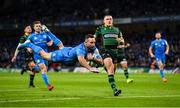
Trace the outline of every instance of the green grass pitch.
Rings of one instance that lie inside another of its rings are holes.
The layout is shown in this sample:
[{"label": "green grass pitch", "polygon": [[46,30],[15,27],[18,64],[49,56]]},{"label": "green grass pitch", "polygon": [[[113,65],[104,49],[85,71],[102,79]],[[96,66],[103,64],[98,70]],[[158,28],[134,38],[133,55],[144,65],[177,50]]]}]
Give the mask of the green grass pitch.
[{"label": "green grass pitch", "polygon": [[44,84],[40,73],[36,74],[35,81],[36,88],[28,88],[29,78],[28,72],[21,76],[19,73],[0,72],[0,107],[180,107],[180,74],[171,75],[173,74],[166,74],[168,81],[166,84],[162,82],[159,74],[149,74],[145,73],[141,74],[130,74],[130,77],[134,79],[134,83],[127,84],[124,75],[116,72],[116,84],[118,88],[122,89],[122,94],[115,98],[111,89],[108,83],[107,74],[103,73],[96,74],[90,73],[48,73],[49,80],[56,88],[52,91],[48,91]]}]

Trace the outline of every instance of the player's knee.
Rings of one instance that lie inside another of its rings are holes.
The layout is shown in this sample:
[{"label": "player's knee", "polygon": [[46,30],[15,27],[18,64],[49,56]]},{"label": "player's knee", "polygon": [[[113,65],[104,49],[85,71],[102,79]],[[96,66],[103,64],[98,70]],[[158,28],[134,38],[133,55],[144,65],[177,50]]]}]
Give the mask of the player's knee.
[{"label": "player's knee", "polygon": [[163,69],[163,65],[162,64],[158,64],[158,66],[160,70]]},{"label": "player's knee", "polygon": [[163,69],[163,67],[164,67],[162,62],[160,61],[159,60],[158,65],[159,69]]},{"label": "player's knee", "polygon": [[28,67],[32,67],[36,65],[35,64],[34,62],[30,62],[28,65],[30,66]]},{"label": "player's knee", "polygon": [[59,49],[65,48],[64,47],[64,45],[62,44],[60,44],[58,45]]},{"label": "player's knee", "polygon": [[108,68],[107,66],[108,74],[114,74],[114,72],[115,68],[113,64],[111,64],[111,66],[110,64]]},{"label": "player's knee", "polygon": [[115,71],[114,73],[114,70],[107,70],[108,75],[114,75]]},{"label": "player's knee", "polygon": [[47,70],[46,66],[44,65],[40,65],[40,69],[42,73],[45,73]]},{"label": "player's knee", "polygon": [[128,65],[127,67],[127,64],[123,64],[120,66],[124,69],[127,69]]}]

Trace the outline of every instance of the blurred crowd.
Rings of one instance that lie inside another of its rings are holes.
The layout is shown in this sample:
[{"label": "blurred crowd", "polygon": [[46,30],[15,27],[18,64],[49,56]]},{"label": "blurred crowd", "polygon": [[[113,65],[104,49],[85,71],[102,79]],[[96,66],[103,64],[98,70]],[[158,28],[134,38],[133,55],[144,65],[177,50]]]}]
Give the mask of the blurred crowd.
[{"label": "blurred crowd", "polygon": [[97,19],[101,19],[103,15],[110,14],[115,18],[126,17],[152,16],[173,15],[180,14],[180,10],[179,7],[180,1],[178,0],[146,0],[142,1],[136,0],[114,0],[110,1],[98,0],[66,0],[62,1],[58,0],[18,0],[12,1],[14,0],[1,0],[0,3],[0,15],[1,13],[0,21],[10,21],[13,23],[31,22],[38,19],[41,19],[41,21],[50,22],[54,21],[55,22],[63,21],[68,20],[80,20]]}]

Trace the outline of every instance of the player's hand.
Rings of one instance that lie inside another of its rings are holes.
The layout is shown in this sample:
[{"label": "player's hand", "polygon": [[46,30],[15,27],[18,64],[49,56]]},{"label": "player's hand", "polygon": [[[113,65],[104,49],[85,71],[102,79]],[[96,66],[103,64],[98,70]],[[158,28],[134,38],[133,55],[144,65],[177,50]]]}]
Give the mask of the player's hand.
[{"label": "player's hand", "polygon": [[120,42],[124,43],[125,42],[123,38],[116,38],[116,39],[120,44]]},{"label": "player's hand", "polygon": [[130,44],[128,43],[127,42],[126,47],[130,47]]},{"label": "player's hand", "polygon": [[91,66],[90,71],[94,73],[99,73],[99,69],[94,67],[92,67]]},{"label": "player's hand", "polygon": [[151,56],[150,54],[151,58],[155,58],[155,57],[152,53]]},{"label": "player's hand", "polygon": [[125,45],[118,45],[117,48],[125,48]]},{"label": "player's hand", "polygon": [[42,25],[41,26],[42,31],[49,32],[51,31],[46,27],[48,26]]},{"label": "player's hand", "polygon": [[165,54],[168,55],[169,54],[166,50]]},{"label": "player's hand", "polygon": [[16,58],[16,56],[13,56],[12,60],[11,58],[11,62],[15,62]]}]

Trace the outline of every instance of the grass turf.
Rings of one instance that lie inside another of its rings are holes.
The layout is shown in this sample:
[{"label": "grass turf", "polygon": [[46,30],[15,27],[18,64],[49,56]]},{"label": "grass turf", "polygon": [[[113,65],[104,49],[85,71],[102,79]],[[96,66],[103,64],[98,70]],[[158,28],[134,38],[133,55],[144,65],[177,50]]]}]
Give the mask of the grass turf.
[{"label": "grass turf", "polygon": [[126,82],[125,76],[117,72],[115,77],[116,81],[116,84],[118,88],[122,89],[122,94],[115,98],[108,82],[107,75],[104,73],[97,74],[89,73],[48,73],[50,83],[52,83],[56,88],[52,91],[48,91],[41,77],[40,73],[35,75],[35,82],[36,88],[28,88],[29,78],[28,72],[21,76],[19,73],[8,73],[0,72],[0,107],[60,107],[180,107],[180,75],[178,74],[174,75],[170,74],[166,74],[168,81],[166,84],[162,82],[159,74],[130,74],[130,77],[134,79],[134,83],[128,84]]}]

